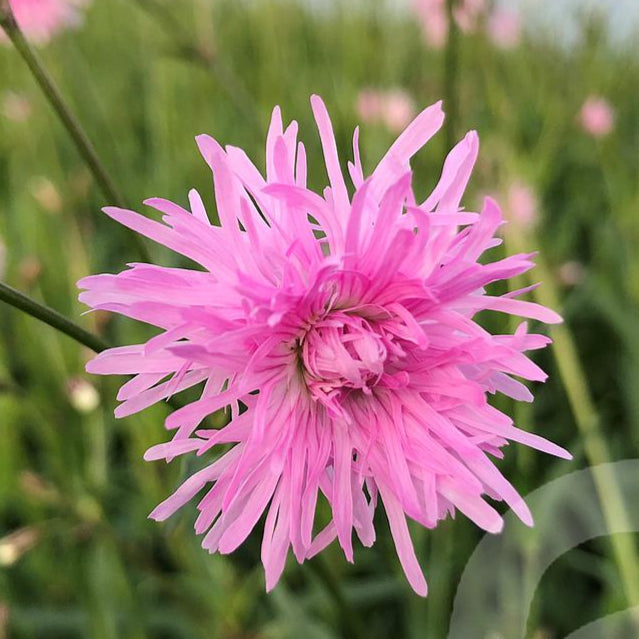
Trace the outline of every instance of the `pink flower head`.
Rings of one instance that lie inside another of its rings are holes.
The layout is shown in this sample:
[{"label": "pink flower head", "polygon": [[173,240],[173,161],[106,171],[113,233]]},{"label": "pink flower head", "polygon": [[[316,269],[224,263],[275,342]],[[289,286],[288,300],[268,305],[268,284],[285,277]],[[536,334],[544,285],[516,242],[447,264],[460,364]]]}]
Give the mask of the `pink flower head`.
[{"label": "pink flower head", "polygon": [[485,0],[463,0],[457,4],[454,13],[455,19],[459,27],[463,32],[468,33],[473,32],[477,27],[479,18],[485,8],[486,2]]},{"label": "pink flower head", "polygon": [[[55,34],[64,29],[77,27],[81,22],[81,8],[88,0],[9,0],[9,4],[13,12],[18,25],[28,40],[35,44],[40,45],[48,43]],[[6,40],[6,36],[0,28],[0,40]]]},{"label": "pink flower head", "polygon": [[492,42],[498,47],[504,49],[511,49],[517,46],[521,38],[521,17],[518,11],[512,8],[496,7],[489,17],[487,27],[489,36]]},{"label": "pink flower head", "polygon": [[604,137],[612,131],[614,125],[615,115],[613,110],[608,101],[604,98],[596,96],[590,96],[584,103],[580,112],[579,119],[584,130],[595,138],[599,138]]},{"label": "pink flower head", "polygon": [[[448,23],[446,11],[446,0],[413,0],[413,7],[421,27],[424,39],[429,46],[436,49],[442,48],[445,44],[448,32]],[[461,0],[455,9],[454,16],[456,23],[463,32],[469,33],[476,30],[478,19],[485,7],[485,0]]]},{"label": "pink flower head", "polygon": [[[306,187],[307,160],[296,121],[284,129],[279,108],[274,109],[266,144],[266,177],[262,176],[241,148],[221,145],[205,134],[196,140],[213,173],[219,226],[211,224],[199,193],[189,192],[189,210],[161,198],[145,202],[163,215],[160,222],[121,208],[104,209],[111,218],[193,260],[199,269],[133,264],[122,273],[97,275],[80,280],[81,300],[90,307],[120,313],[160,328],[159,334],[144,344],[109,349],[87,365],[89,373],[136,375],[120,389],[117,417],[129,415],[184,389],[202,384],[201,398],[172,413],[165,421],[174,438],[147,450],[146,460],[167,459],[195,452],[209,462],[149,515],[155,520],[165,520],[201,492],[195,529],[209,552],[231,553],[243,542],[265,512],[262,553],[267,589],[272,589],[282,573],[289,548],[301,563],[337,539],[349,562],[353,560],[353,531],[366,547],[376,540],[372,514],[382,501],[401,563],[412,587],[422,596],[428,591],[408,533],[407,516],[430,528],[458,509],[487,531],[499,532],[503,519],[483,497],[505,501],[527,525],[533,523],[528,507],[492,462],[510,439],[566,459],[570,454],[539,436],[517,429],[509,418],[488,403],[487,396],[498,391],[519,400],[531,401],[531,391],[512,376],[540,382],[547,376],[523,352],[545,347],[548,337],[529,333],[524,321],[513,334],[491,335],[472,319],[481,310],[498,311],[547,322],[561,321],[556,313],[518,297],[524,290],[499,297],[484,291],[489,284],[521,274],[534,266],[528,253],[480,263],[477,258],[500,243],[493,235],[503,221],[497,204],[488,198],[481,213],[460,211],[460,201],[478,153],[478,135],[472,131],[449,153],[438,184],[423,204],[414,201],[409,160],[440,128],[444,118],[440,102],[422,111],[393,144],[369,177],[364,176],[355,132],[349,172],[355,193],[351,196],[343,176],[329,116],[321,99],[314,95],[311,102],[322,145],[329,184],[319,195]],[[227,407],[230,423],[217,431],[200,425],[207,415]],[[329,503],[333,518],[317,532],[314,514],[320,497]]]},{"label": "pink flower head", "polygon": [[356,104],[357,115],[364,123],[371,123],[379,120],[382,107],[382,92],[374,89],[365,89],[360,91],[357,97]]},{"label": "pink flower head", "polygon": [[411,96],[405,91],[401,89],[393,89],[385,91],[380,91],[372,89],[365,89],[358,94],[357,105],[357,111],[361,120],[365,122],[381,122],[392,132],[396,133],[404,129],[415,116],[415,107]]},{"label": "pink flower head", "polygon": [[508,187],[507,198],[507,218],[526,228],[531,228],[536,225],[539,215],[539,205],[537,197],[532,188],[526,183],[519,181],[515,181]]}]

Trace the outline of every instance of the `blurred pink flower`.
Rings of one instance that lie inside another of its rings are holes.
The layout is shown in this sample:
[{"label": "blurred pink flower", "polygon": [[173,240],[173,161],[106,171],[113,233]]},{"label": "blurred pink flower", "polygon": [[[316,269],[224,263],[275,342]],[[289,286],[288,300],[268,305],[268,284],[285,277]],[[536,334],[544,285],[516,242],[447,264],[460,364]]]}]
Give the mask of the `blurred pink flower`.
[{"label": "blurred pink flower", "polygon": [[359,119],[366,123],[372,123],[380,120],[380,116],[382,109],[382,92],[374,89],[364,89],[358,94],[356,102],[356,109]]},{"label": "blurred pink flower", "polygon": [[370,89],[362,90],[357,99],[357,110],[359,118],[366,123],[381,122],[392,132],[397,133],[407,126],[414,116],[416,111],[413,99],[407,92],[401,89],[394,89],[385,91]]},{"label": "blurred pink flower", "polygon": [[531,228],[535,226],[538,220],[539,212],[539,206],[537,197],[534,191],[529,185],[519,181],[513,181],[508,189],[507,196],[507,207],[506,212],[508,219],[514,221],[524,228]]},{"label": "blurred pink flower", "polygon": [[[414,591],[424,596],[428,589],[411,543],[406,516],[430,528],[458,509],[490,533],[502,530],[502,518],[483,497],[505,501],[527,525],[533,520],[522,498],[492,462],[510,440],[568,459],[570,454],[539,436],[515,428],[511,419],[488,403],[487,395],[499,392],[519,400],[532,401],[530,390],[512,376],[541,382],[547,375],[523,354],[549,344],[548,337],[529,333],[525,321],[512,334],[492,335],[472,320],[479,311],[492,310],[546,322],[560,322],[557,313],[518,298],[524,290],[503,296],[485,293],[488,285],[532,269],[531,254],[518,254],[491,262],[478,258],[501,242],[493,237],[503,218],[495,202],[487,198],[482,213],[466,212],[459,206],[478,153],[478,134],[470,131],[447,156],[438,185],[426,200],[418,205],[412,189],[411,158],[440,128],[444,118],[440,102],[422,111],[393,144],[369,177],[363,175],[356,129],[349,172],[355,193],[351,198],[344,178],[330,119],[322,100],[311,98],[330,186],[316,193],[306,186],[307,164],[296,121],[284,128],[279,108],[274,110],[266,142],[266,178],[239,147],[221,146],[206,134],[196,138],[201,152],[213,172],[219,227],[211,224],[199,193],[189,192],[189,210],[157,197],[145,203],[162,214],[160,222],[121,208],[104,209],[111,218],[200,264],[199,270],[135,263],[122,273],[91,276],[80,281],[80,300],[92,308],[119,313],[158,327],[161,332],[146,343],[110,349],[88,363],[89,373],[135,375],[119,391],[118,417],[128,416],[187,388],[202,384],[201,398],[172,413],[165,422],[174,439],[148,449],[146,460],[170,459],[193,452],[208,457],[217,446],[220,453],[150,514],[156,520],[165,520],[202,491],[195,528],[208,552],[230,553],[240,546],[266,511],[262,549],[268,591],[279,581],[290,548],[301,563],[337,539],[349,562],[353,560],[353,531],[366,547],[375,541],[373,518],[379,500],[383,503],[401,564]],[[315,534],[315,511],[320,497],[329,503],[333,516],[322,530]],[[220,430],[201,427],[202,419],[226,407],[231,421]]]},{"label": "blurred pink flower", "polygon": [[487,27],[489,36],[491,40],[498,48],[509,49],[516,47],[519,43],[521,38],[521,17],[519,12],[512,8],[498,7],[493,10],[488,19]]},{"label": "blurred pink flower", "polygon": [[399,89],[395,89],[388,92],[385,96],[382,113],[382,118],[385,124],[390,131],[397,133],[401,132],[411,121],[416,116],[416,110],[414,102],[411,96],[405,91]]},{"label": "blurred pink flower", "polygon": [[[446,41],[448,30],[448,24],[446,12],[446,0],[413,0],[412,5],[421,27],[425,42],[434,49],[442,48]],[[455,10],[454,17],[460,29],[467,33],[476,29],[479,16],[485,10],[486,0],[461,0]]]},{"label": "blurred pink flower", "polygon": [[579,120],[584,130],[595,138],[600,138],[609,134],[612,130],[614,126],[615,114],[610,104],[605,98],[597,96],[590,96],[585,102],[582,107],[579,116]]},{"label": "blurred pink flower", "polygon": [[480,16],[486,7],[486,0],[460,0],[457,4],[454,14],[458,25],[463,32],[472,32],[477,28],[478,20]]},{"label": "blurred pink flower", "polygon": [[413,0],[413,6],[421,28],[423,37],[426,43],[431,47],[437,49],[441,48],[445,45],[448,29],[447,19],[445,7],[445,0]]},{"label": "blurred pink flower", "polygon": [[[8,0],[13,11],[16,21],[27,39],[34,44],[39,45],[47,44],[60,30],[77,27],[82,21],[81,9],[89,0]],[[0,41],[7,41],[6,36],[0,28]]]}]

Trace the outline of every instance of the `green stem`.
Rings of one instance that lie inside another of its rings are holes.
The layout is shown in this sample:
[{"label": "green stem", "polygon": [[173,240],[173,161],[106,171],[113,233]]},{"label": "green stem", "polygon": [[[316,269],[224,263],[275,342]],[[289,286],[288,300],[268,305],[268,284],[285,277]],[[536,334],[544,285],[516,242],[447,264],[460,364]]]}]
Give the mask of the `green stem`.
[{"label": "green stem", "polygon": [[104,194],[115,206],[124,206],[124,202],[101,163],[93,146],[79,123],[66,104],[52,78],[43,66],[35,52],[28,43],[11,14],[7,15],[3,13],[0,19],[0,23],[20,55],[29,68],[33,76],[68,132]]},{"label": "green stem", "polygon": [[458,117],[458,97],[457,93],[459,62],[459,33],[456,21],[454,17],[454,11],[456,4],[456,0],[446,0],[446,10],[448,26],[448,32],[444,57],[444,76],[443,80],[444,92],[444,104],[446,112],[445,131],[446,149],[451,149],[456,141],[456,128]]},{"label": "green stem", "polygon": [[[57,330],[97,353],[112,348],[109,344],[101,338],[87,331],[55,310],[32,299],[19,291],[0,281],[0,300]],[[173,397],[167,399],[167,404],[175,411],[183,405]]]},{"label": "green stem", "polygon": [[[17,23],[7,0],[0,0],[0,26],[5,32],[28,67],[33,77],[73,141],[77,149],[93,176],[104,196],[110,203],[120,207],[125,207],[125,201],[118,191],[99,158],[95,149],[80,123],[65,101],[59,89],[33,49],[27,41]],[[151,261],[148,250],[139,237],[135,236],[136,247],[142,259],[147,262]]]},{"label": "green stem", "polygon": [[98,353],[109,348],[108,344],[99,337],[87,331],[50,307],[43,305],[4,283],[0,281],[0,300],[43,322],[70,337],[79,343]]}]

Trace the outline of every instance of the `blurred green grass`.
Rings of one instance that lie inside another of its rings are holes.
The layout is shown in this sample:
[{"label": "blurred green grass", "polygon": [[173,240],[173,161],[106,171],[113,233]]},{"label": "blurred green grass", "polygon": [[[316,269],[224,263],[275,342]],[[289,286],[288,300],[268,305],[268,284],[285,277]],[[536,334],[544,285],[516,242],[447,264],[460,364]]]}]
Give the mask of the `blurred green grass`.
[{"label": "blurred green grass", "polygon": [[[69,391],[69,381],[81,377],[88,354],[68,339],[4,306],[0,310],[0,535],[19,534],[0,543],[0,602],[8,611],[8,637],[193,637],[229,639],[343,636],[335,608],[314,571],[289,562],[282,584],[268,597],[264,592],[257,533],[232,557],[207,556],[191,532],[192,510],[187,508],[164,526],[145,520],[152,507],[173,490],[185,468],[142,462],[144,449],[165,438],[162,406],[117,422],[112,418],[117,382],[89,379],[99,389],[100,404],[88,410]],[[337,3],[331,11],[310,11],[293,2],[182,1],[166,4],[169,20],[158,19],[145,1],[94,2],[83,29],[62,36],[40,52],[129,204],[135,208],[145,197],[163,196],[184,204],[189,187],[197,187],[212,209],[210,173],[194,147],[193,136],[204,132],[245,149],[263,167],[263,138],[272,106],[281,104],[285,118],[298,120],[309,153],[311,186],[325,185],[308,98],[318,92],[329,105],[342,155],[348,155],[360,89],[404,87],[421,107],[443,96],[442,54],[425,49],[414,20],[374,2],[365,13]],[[520,233],[516,241],[529,250],[540,249],[585,374],[612,459],[636,458],[639,445],[639,104],[639,55],[611,47],[600,24],[588,23],[581,44],[568,51],[550,37],[526,40],[514,51],[497,51],[481,33],[461,39],[459,138],[470,128],[478,129],[483,148],[465,205],[472,210],[486,192],[504,195],[515,179],[531,184],[541,203],[537,233]],[[98,212],[105,204],[70,141],[14,51],[3,47],[0,51],[0,99],[7,90],[25,96],[33,111],[24,123],[0,116],[0,237],[5,248],[5,280],[119,344],[145,339],[150,332],[130,321],[87,314],[76,300],[75,281],[88,273],[117,270],[137,258],[130,234]],[[369,637],[444,637],[458,577],[480,534],[462,516],[430,532],[413,530],[418,552],[430,583],[429,599],[417,599],[403,580],[382,513],[378,520],[379,541],[373,549],[359,549],[351,567],[332,546],[325,554],[350,603],[367,622]],[[590,620],[626,606],[609,540],[599,540],[567,554],[543,580],[529,628],[531,636],[560,637]],[[576,461],[567,464],[511,445],[500,468],[524,494],[554,477],[589,464],[551,350],[537,358],[551,376],[532,407],[503,404],[523,428],[535,430],[572,450]],[[587,137],[575,121],[582,103],[592,93],[606,95],[616,110],[616,130],[600,142]],[[424,192],[436,182],[445,150],[441,133],[415,160],[415,173]],[[394,136],[380,125],[364,125],[361,137],[365,167],[372,167]],[[581,268],[577,283],[562,282],[561,266],[575,261]],[[157,262],[174,265],[177,258],[160,248],[148,246]],[[186,42],[214,61],[210,66],[200,64]],[[488,317],[496,330],[508,330],[506,321]]]}]

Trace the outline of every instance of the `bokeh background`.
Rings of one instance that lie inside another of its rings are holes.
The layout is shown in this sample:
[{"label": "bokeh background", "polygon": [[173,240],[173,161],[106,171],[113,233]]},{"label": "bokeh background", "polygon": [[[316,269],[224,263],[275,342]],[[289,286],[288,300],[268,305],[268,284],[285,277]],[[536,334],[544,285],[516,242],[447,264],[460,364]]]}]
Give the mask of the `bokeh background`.
[{"label": "bokeh background", "polygon": [[[96,0],[84,11],[84,23],[38,48],[39,55],[94,143],[115,184],[131,207],[154,195],[185,203],[189,188],[197,187],[213,211],[210,173],[195,147],[193,136],[203,132],[243,148],[262,167],[265,131],[273,104],[280,104],[287,119],[298,119],[309,154],[312,186],[326,184],[309,106],[310,93],[321,93],[330,110],[343,158],[350,155],[352,128],[360,122],[364,166],[371,168],[413,113],[443,97],[453,120],[413,162],[419,186],[425,193],[437,180],[447,145],[471,128],[480,131],[481,155],[464,205],[475,211],[486,193],[498,197],[511,223],[504,232],[506,250],[540,250],[539,264],[530,281],[544,281],[533,296],[563,313],[566,322],[552,333],[556,345],[536,358],[551,376],[530,407],[495,399],[522,427],[542,434],[573,451],[573,462],[559,461],[512,444],[499,467],[524,494],[563,474],[604,461],[637,457],[639,442],[639,58],[632,2],[608,12],[606,2],[502,3],[460,16],[452,46],[436,27],[437,2],[308,2],[253,0]],[[188,506],[164,525],[146,520],[148,514],[190,468],[142,461],[144,449],[166,438],[162,405],[117,422],[113,417],[117,380],[92,379],[83,372],[89,351],[4,304],[0,308],[0,637],[218,639],[445,637],[454,594],[464,565],[482,534],[462,516],[442,523],[434,532],[411,529],[431,590],[425,601],[413,594],[400,571],[383,513],[378,513],[379,540],[372,549],[357,548],[355,565],[348,565],[336,546],[302,567],[290,560],[278,588],[266,596],[259,556],[259,530],[230,557],[208,556],[192,532],[193,509]],[[92,272],[116,271],[139,258],[132,234],[99,213],[107,202],[21,59],[7,43],[0,44],[0,267],[3,280],[67,315],[117,345],[148,338],[148,328],[100,314],[83,315],[74,282]],[[562,638],[587,622],[631,605],[639,587],[636,534],[608,536],[575,548],[552,565],[536,593],[527,633],[534,639]],[[158,263],[176,265],[177,257],[149,243],[147,248]],[[485,318],[491,330],[513,329],[505,318]]]}]

